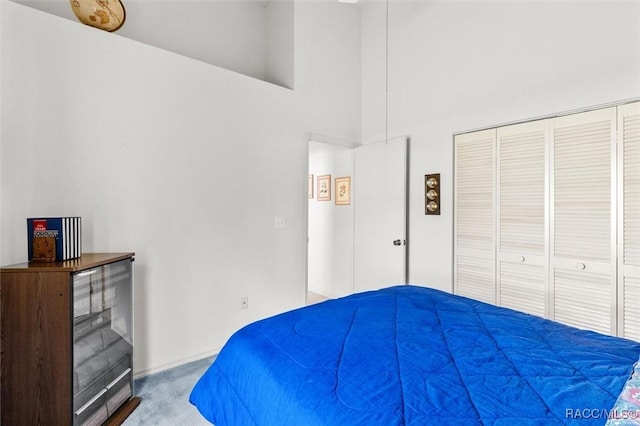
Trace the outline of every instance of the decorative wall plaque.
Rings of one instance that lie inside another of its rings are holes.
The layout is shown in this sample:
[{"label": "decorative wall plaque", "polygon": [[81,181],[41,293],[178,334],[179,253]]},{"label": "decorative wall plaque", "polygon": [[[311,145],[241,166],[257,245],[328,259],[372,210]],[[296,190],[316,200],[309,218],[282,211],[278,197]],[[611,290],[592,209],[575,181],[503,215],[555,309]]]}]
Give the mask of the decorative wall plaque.
[{"label": "decorative wall plaque", "polygon": [[71,7],[78,20],[84,24],[95,27],[99,29],[111,32],[117,30],[124,24],[125,18],[125,12],[123,4],[118,0],[70,0]]}]

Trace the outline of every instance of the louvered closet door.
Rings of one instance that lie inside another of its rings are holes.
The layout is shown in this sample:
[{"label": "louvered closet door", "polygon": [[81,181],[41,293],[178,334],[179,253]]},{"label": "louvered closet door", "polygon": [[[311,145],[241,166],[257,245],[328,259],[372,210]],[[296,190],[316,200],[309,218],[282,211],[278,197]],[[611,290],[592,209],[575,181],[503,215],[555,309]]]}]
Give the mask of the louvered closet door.
[{"label": "louvered closet door", "polygon": [[495,264],[495,150],[496,130],[489,130],[455,136],[455,180],[454,267],[454,292],[458,294],[491,303],[496,304]]},{"label": "louvered closet door", "polygon": [[498,221],[497,225],[498,251],[497,273],[498,305],[507,307],[540,316],[548,316],[547,307],[548,282],[547,255],[548,239],[547,210],[547,151],[550,121],[542,120],[497,128],[498,168],[497,183],[498,189]]},{"label": "louvered closet door", "polygon": [[620,190],[618,220],[619,225],[618,248],[618,256],[619,274],[618,282],[619,312],[619,335],[640,341],[640,103],[636,103],[618,107],[618,154],[619,186]]},{"label": "louvered closet door", "polygon": [[553,297],[552,312],[554,320],[575,326],[612,334],[616,334],[615,307],[616,296],[615,223],[615,181],[615,151],[616,107],[552,119],[552,125],[551,226],[551,276]]}]

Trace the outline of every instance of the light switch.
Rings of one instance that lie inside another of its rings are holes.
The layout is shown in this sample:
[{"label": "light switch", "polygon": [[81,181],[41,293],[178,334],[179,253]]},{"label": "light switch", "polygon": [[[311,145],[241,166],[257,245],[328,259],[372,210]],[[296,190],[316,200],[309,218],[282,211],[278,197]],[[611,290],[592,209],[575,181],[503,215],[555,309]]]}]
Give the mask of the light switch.
[{"label": "light switch", "polygon": [[275,225],[274,225],[276,229],[283,229],[287,226],[286,225],[285,217],[283,217],[277,216],[279,217],[275,217]]}]

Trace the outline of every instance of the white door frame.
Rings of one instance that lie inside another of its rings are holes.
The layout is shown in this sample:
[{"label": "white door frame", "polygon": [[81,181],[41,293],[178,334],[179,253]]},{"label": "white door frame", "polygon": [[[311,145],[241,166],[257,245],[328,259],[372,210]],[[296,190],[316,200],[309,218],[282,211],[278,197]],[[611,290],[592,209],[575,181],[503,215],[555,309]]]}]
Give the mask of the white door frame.
[{"label": "white door frame", "polygon": [[[404,284],[409,283],[410,233],[410,160],[410,154],[411,140],[409,135],[402,135],[391,138],[392,139],[404,138],[406,142],[405,163],[405,197],[404,201],[405,207],[404,234],[405,243],[404,248],[405,252],[404,265]],[[316,142],[354,149],[364,145],[356,141],[308,132],[305,132],[305,147],[306,151],[303,182],[308,178],[309,172],[309,142]],[[309,255],[309,206],[306,187],[303,185],[305,193],[302,198],[305,204],[304,207],[306,228],[305,241],[305,258],[304,303],[306,303],[308,293]],[[371,143],[385,142],[383,141],[375,141]]]}]

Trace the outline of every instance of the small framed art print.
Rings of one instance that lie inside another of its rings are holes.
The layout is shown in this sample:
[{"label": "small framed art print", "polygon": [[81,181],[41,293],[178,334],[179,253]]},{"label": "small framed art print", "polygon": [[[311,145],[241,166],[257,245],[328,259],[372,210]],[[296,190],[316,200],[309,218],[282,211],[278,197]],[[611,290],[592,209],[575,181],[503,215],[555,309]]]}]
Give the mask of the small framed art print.
[{"label": "small framed art print", "polygon": [[341,177],[335,179],[335,205],[349,205],[351,201],[351,177]]},{"label": "small framed art print", "polygon": [[322,175],[317,177],[317,201],[331,201],[331,175]]}]

